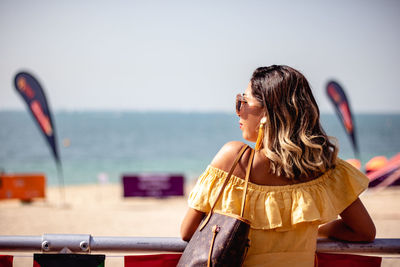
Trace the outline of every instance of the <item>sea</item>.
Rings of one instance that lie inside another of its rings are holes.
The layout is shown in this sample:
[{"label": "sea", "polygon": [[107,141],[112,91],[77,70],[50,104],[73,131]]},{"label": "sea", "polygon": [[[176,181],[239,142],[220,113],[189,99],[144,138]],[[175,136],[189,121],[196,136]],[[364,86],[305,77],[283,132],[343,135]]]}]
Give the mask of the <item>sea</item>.
[{"label": "sea", "polygon": [[[108,183],[119,183],[123,175],[130,174],[182,174],[189,181],[195,180],[209,164],[222,145],[231,140],[243,140],[237,117],[234,113],[166,112],[150,112],[128,111],[124,112],[108,111],[58,111],[53,114],[53,118],[62,168],[62,178],[65,185]],[[50,186],[59,186],[60,177],[49,147],[32,117],[27,111],[0,111],[0,171],[8,173],[44,173]],[[355,114],[354,121],[361,160],[363,165],[376,156],[392,157],[400,152],[400,114]],[[321,116],[321,123],[328,135],[336,137],[340,149],[339,156],[344,159],[356,157],[350,141],[336,114],[323,114]]]}]

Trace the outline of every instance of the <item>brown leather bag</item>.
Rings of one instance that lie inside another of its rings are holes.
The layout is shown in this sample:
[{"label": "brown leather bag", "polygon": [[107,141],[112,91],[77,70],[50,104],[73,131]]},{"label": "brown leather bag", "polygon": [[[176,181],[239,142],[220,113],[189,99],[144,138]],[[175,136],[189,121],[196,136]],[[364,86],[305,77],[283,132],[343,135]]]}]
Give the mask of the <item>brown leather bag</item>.
[{"label": "brown leather bag", "polygon": [[249,235],[250,224],[247,220],[243,218],[248,182],[254,154],[254,150],[252,148],[250,159],[246,171],[245,187],[243,191],[243,195],[240,215],[226,214],[214,211],[214,207],[221,196],[237,164],[244,152],[248,147],[248,145],[244,145],[235,160],[229,172],[208,215],[199,226],[186,247],[177,266],[242,266],[249,246],[248,233]]}]

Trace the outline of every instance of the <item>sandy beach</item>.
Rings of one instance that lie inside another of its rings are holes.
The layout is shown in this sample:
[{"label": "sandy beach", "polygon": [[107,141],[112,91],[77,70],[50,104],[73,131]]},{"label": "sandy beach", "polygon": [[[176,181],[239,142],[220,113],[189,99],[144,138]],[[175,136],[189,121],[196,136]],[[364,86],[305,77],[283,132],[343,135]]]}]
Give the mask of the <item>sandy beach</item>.
[{"label": "sandy beach", "polygon": [[[179,226],[187,208],[186,200],[187,196],[158,199],[152,198],[123,198],[122,186],[118,184],[101,184],[97,185],[91,185],[69,186],[65,188],[65,201],[63,201],[58,187],[49,187],[46,191],[46,199],[40,199],[28,204],[22,203],[17,200],[0,200],[0,235],[33,235],[54,234],[90,234],[94,236],[135,236],[158,237],[179,237]],[[400,188],[390,188],[378,192],[370,190],[362,194],[361,198],[373,218],[377,228],[377,238],[400,238]],[[32,266],[31,253],[15,253],[14,266]],[[123,266],[123,258],[121,254],[106,258],[106,266]],[[186,192],[188,193],[192,185],[188,185]]]}]

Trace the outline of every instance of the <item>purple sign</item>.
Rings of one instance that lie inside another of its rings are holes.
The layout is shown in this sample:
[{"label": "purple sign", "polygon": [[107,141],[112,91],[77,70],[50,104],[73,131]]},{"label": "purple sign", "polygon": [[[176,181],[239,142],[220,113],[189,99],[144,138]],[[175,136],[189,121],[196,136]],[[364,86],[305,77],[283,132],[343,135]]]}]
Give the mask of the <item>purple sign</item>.
[{"label": "purple sign", "polygon": [[122,179],[123,181],[124,197],[155,197],[178,196],[184,196],[184,179],[183,175],[154,174],[148,174],[138,175],[132,174],[134,175],[123,175]]}]

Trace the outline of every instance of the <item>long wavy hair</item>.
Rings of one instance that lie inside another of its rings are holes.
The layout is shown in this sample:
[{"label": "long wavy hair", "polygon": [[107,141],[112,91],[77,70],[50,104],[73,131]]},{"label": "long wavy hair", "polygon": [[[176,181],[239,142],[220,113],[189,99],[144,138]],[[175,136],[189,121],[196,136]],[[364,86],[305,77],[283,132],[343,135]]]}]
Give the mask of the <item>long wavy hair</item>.
[{"label": "long wavy hair", "polygon": [[337,157],[338,150],[336,146],[325,133],[320,123],[320,112],[309,85],[305,77],[298,71],[290,67],[282,65],[274,65],[267,67],[261,67],[256,69],[253,74],[251,79],[252,95],[264,106],[266,121],[264,132],[263,146],[262,150],[270,161],[270,171],[277,175],[293,179],[300,180],[315,178],[319,176],[335,166]]}]

